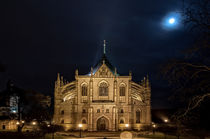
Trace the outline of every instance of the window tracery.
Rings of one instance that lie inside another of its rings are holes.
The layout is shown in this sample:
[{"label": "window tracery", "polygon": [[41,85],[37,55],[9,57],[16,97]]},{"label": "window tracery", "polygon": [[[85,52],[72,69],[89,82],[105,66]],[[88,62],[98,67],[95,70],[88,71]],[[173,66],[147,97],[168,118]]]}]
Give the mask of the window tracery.
[{"label": "window tracery", "polygon": [[82,85],[82,96],[87,96],[87,86],[86,85]]},{"label": "window tracery", "polygon": [[136,112],[136,123],[140,123],[140,111],[138,109]]},{"label": "window tracery", "polygon": [[108,87],[107,83],[103,82],[102,82],[99,87],[99,96],[108,96]]},{"label": "window tracery", "polygon": [[120,96],[125,96],[125,88],[126,87],[122,86],[120,88]]}]

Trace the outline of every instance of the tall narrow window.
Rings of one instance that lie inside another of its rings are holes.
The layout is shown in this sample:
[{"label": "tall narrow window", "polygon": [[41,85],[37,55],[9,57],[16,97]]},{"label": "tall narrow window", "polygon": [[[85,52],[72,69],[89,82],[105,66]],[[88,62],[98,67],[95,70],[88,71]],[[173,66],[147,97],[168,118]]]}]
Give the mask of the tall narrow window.
[{"label": "tall narrow window", "polygon": [[82,124],[86,124],[87,123],[85,119],[83,119],[82,122]]},{"label": "tall narrow window", "polygon": [[122,86],[120,88],[120,96],[125,96],[125,88],[126,87]]},{"label": "tall narrow window", "polygon": [[64,120],[61,120],[61,124],[64,124]]},{"label": "tall narrow window", "polygon": [[122,118],[120,121],[120,124],[123,124],[124,122],[124,120]]},{"label": "tall narrow window", "polygon": [[61,115],[64,115],[64,110],[62,110],[61,113]]},{"label": "tall narrow window", "polygon": [[136,112],[136,123],[140,123],[140,111],[138,109]]},{"label": "tall narrow window", "polygon": [[82,85],[82,96],[87,96],[87,86],[86,85]]},{"label": "tall narrow window", "polygon": [[99,89],[99,96],[108,96],[108,85],[104,82],[100,84]]},{"label": "tall narrow window", "polygon": [[121,109],[121,113],[124,113],[124,111],[125,110]]},{"label": "tall narrow window", "polygon": [[84,109],[83,108],[82,113],[86,113],[86,109]]}]

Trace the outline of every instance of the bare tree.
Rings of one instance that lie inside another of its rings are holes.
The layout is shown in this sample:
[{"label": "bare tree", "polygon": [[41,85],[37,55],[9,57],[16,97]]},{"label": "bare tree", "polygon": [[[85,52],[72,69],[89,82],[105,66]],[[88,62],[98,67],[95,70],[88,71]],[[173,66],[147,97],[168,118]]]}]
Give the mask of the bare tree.
[{"label": "bare tree", "polygon": [[[185,58],[181,59],[177,59],[171,60],[164,65],[161,71],[163,72],[164,77],[168,80],[170,85],[174,88],[174,94],[169,98],[178,101],[180,108],[172,117],[177,125],[178,132],[180,132],[182,125],[187,123],[188,122],[192,122],[199,121],[198,116],[201,120],[200,110],[204,103],[208,105],[210,104],[205,102],[210,99],[210,0],[183,0],[183,8],[182,12],[184,19],[184,23],[196,38],[194,43],[189,49],[185,50]],[[197,135],[201,138],[204,137],[206,133],[201,134],[203,135]],[[206,109],[209,106],[205,106]]]},{"label": "bare tree", "polygon": [[177,59],[169,61],[162,70],[163,74],[164,72],[165,77],[174,88],[175,92],[172,98],[176,98],[179,97],[179,100],[185,104],[186,101],[188,104],[182,113],[180,113],[178,118],[182,118],[188,114],[192,110],[200,106],[205,99],[210,97],[210,39],[209,41],[210,35],[210,0],[183,0],[183,8],[182,12],[184,19],[184,24],[195,34],[197,38],[193,46],[189,49],[185,51],[186,58],[178,60]]}]

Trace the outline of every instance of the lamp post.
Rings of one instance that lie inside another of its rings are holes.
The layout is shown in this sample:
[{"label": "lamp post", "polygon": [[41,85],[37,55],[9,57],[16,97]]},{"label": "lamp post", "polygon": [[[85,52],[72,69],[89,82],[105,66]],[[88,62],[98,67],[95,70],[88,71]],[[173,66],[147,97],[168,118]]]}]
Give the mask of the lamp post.
[{"label": "lamp post", "polygon": [[168,120],[169,119],[164,119],[165,127],[165,139],[166,139],[166,135],[167,131],[166,131]]},{"label": "lamp post", "polygon": [[155,130],[156,126],[155,124],[152,125],[153,129],[153,136],[155,134]]},{"label": "lamp post", "polygon": [[80,132],[80,139],[81,137],[81,129],[83,125],[81,124],[77,125],[79,126]]}]

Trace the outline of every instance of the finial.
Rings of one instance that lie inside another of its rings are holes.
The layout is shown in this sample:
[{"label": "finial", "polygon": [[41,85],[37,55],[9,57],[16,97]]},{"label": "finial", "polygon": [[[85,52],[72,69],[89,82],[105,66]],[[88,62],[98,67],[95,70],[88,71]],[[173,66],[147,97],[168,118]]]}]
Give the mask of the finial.
[{"label": "finial", "polygon": [[115,77],[117,74],[117,68],[115,66]]},{"label": "finial", "polygon": [[62,75],[61,77],[61,86],[65,85],[64,84],[64,80]]},{"label": "finial", "polygon": [[105,60],[103,60],[103,64],[105,64]]},{"label": "finial", "polygon": [[132,71],[129,71],[129,76],[132,76]]},{"label": "finial", "polygon": [[106,40],[104,40],[104,55],[106,52]]},{"label": "finial", "polygon": [[91,67],[91,77],[93,74],[93,67]]},{"label": "finial", "polygon": [[149,87],[150,85],[149,77],[147,73],[146,85],[146,87]]},{"label": "finial", "polygon": [[78,69],[76,69],[75,72],[75,76],[78,76]]},{"label": "finial", "polygon": [[58,72],[57,76],[57,80],[55,84],[56,84],[56,87],[60,87],[61,82],[60,81],[60,74]]},{"label": "finial", "polygon": [[57,76],[57,81],[60,81],[60,73],[58,73]]}]

